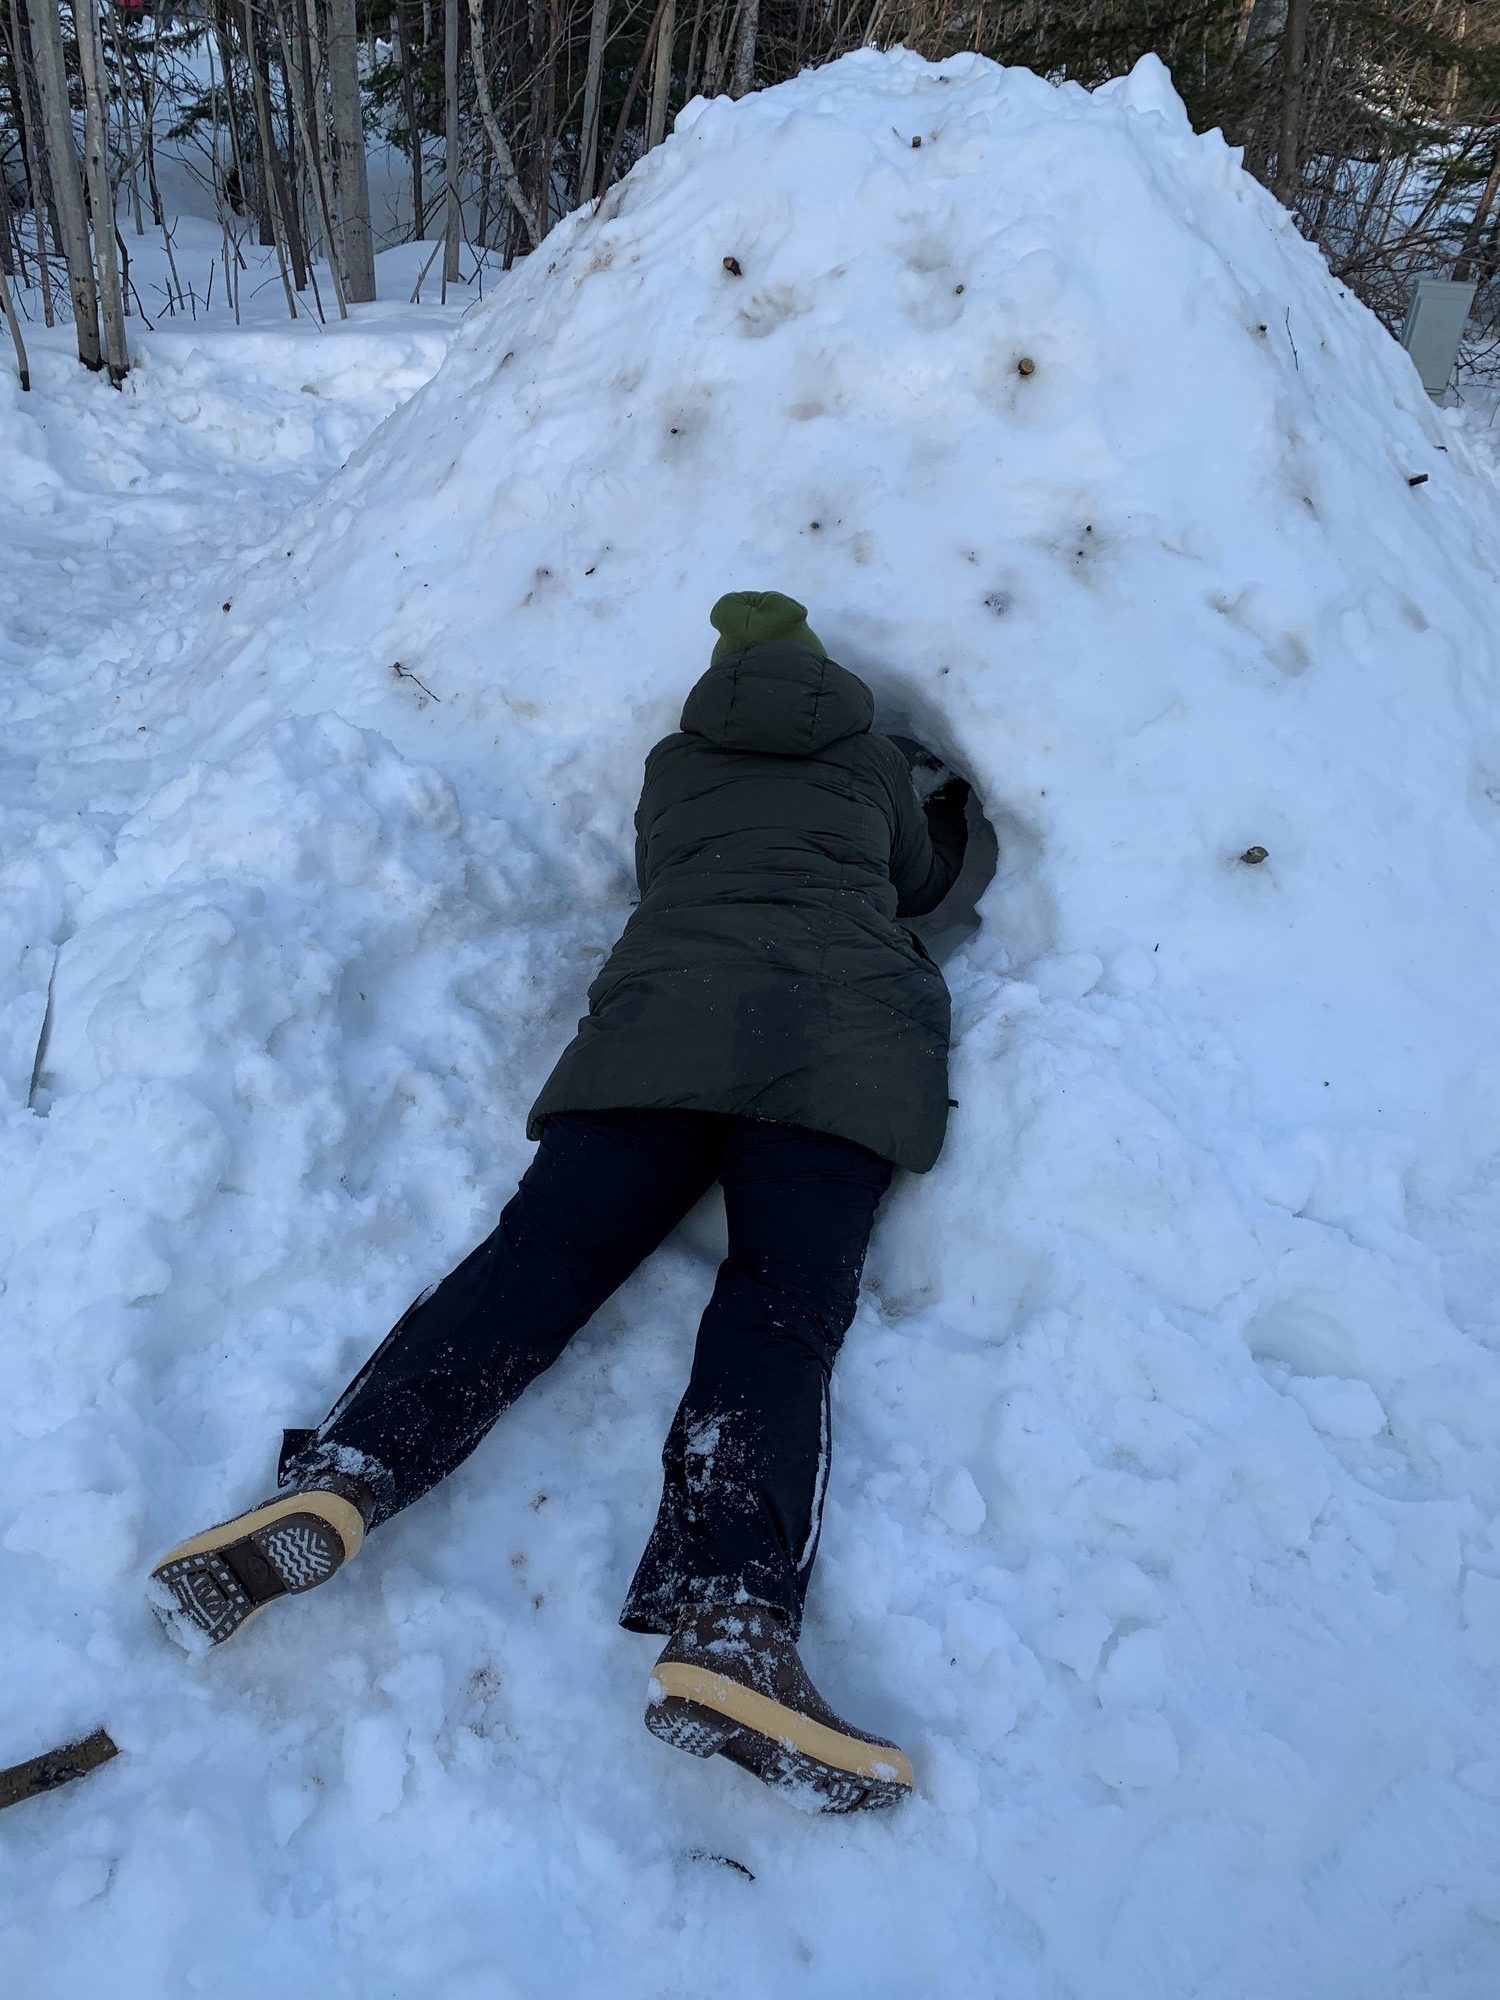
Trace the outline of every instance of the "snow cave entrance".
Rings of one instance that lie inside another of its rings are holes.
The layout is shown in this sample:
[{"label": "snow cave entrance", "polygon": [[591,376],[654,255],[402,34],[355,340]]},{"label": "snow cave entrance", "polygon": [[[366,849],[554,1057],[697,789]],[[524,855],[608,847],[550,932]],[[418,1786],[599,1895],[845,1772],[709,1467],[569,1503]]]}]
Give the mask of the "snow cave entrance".
[{"label": "snow cave entrance", "polygon": [[875,727],[882,734],[920,744],[936,763],[932,768],[913,771],[919,796],[924,796],[950,775],[966,778],[972,787],[968,805],[968,840],[960,876],[936,910],[924,917],[903,920],[939,965],[946,963],[981,926],[980,905],[996,873],[999,859],[998,840],[978,788],[953,743],[947,719],[937,704],[905,688],[883,687],[881,676],[860,669],[878,700]]}]

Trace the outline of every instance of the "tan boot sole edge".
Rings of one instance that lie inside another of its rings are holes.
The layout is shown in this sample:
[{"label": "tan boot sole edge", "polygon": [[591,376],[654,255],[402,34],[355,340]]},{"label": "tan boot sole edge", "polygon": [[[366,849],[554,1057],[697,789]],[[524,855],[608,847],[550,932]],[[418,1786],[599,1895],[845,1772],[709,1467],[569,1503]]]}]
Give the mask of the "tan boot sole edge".
[{"label": "tan boot sole edge", "polygon": [[651,1678],[664,1696],[693,1702],[755,1730],[773,1741],[785,1742],[828,1766],[857,1776],[912,1787],[915,1781],[910,1761],[899,1748],[876,1745],[845,1735],[722,1675],[683,1662],[658,1663]]},{"label": "tan boot sole edge", "polygon": [[291,1515],[312,1513],[325,1521],[336,1532],[344,1546],[346,1562],[358,1553],[364,1538],[364,1522],[358,1508],[338,1494],[317,1490],[285,1496],[209,1529],[182,1542],[153,1566],[153,1575],[176,1560],[217,1550]]}]

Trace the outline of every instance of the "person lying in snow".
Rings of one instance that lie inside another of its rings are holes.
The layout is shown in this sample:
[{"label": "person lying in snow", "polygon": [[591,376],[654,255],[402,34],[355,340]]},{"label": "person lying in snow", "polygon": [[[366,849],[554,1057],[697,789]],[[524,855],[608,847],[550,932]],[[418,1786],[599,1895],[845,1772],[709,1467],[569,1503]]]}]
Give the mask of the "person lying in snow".
[{"label": "person lying in snow", "polygon": [[796,1650],[829,1467],[829,1375],[854,1308],[875,1211],[896,1166],[922,1173],[937,1160],[947,1117],[948,996],[941,974],[899,919],[932,911],[955,881],[965,852],[967,784],[952,778],[919,806],[905,752],[873,729],[870,689],[827,656],[796,600],[777,593],[730,593],[710,614],[720,637],[673,733],[650,751],[636,820],[639,903],[588,994],[588,1012],[529,1115],[537,1152],[492,1235],[408,1309],[316,1430],[285,1433],[277,1497],[174,1548],[153,1571],[158,1601],[194,1644],[221,1643],[266,1605],[326,1581],[376,1528],[448,1475],[715,1181],[723,1188],[729,1247],[700,1325],[690,1380],[666,1441],[661,1506],[620,1620],[630,1630],[669,1636],[650,1683],[647,1725],[665,1741],[700,1757],[719,1752],[770,1784],[811,1794],[824,1811],[893,1805],[911,1789],[911,1765],[898,1747],[842,1722],[812,1688]]}]

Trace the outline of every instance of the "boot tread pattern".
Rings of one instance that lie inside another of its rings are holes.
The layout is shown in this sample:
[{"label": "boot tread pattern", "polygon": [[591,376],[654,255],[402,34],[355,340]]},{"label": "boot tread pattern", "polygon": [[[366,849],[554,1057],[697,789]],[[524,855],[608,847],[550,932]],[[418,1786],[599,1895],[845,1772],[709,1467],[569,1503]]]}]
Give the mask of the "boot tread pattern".
[{"label": "boot tread pattern", "polygon": [[339,1566],[343,1553],[327,1525],[314,1516],[291,1516],[255,1534],[250,1539],[271,1564],[288,1592],[306,1590],[325,1580]]},{"label": "boot tread pattern", "polygon": [[[319,1508],[289,1506],[283,1499],[190,1539],[156,1568],[152,1575],[171,1592],[177,1612],[217,1645],[223,1642],[268,1602],[315,1587],[341,1567],[350,1552],[348,1540]],[[356,1509],[327,1495],[328,1503],[359,1521]],[[172,1630],[172,1614],[166,1613],[168,1628]]]},{"label": "boot tread pattern", "polygon": [[673,1747],[699,1757],[721,1754],[771,1787],[792,1795],[796,1800],[814,1802],[817,1811],[827,1814],[891,1808],[909,1796],[909,1787],[900,1783],[842,1772],[786,1743],[777,1741],[698,1704],[671,1696],[648,1705],[645,1721],[652,1733]]},{"label": "boot tread pattern", "polygon": [[226,1639],[250,1616],[255,1607],[246,1591],[220,1556],[209,1554],[186,1557],[164,1565],[156,1574],[173,1594],[181,1610],[216,1644]]}]

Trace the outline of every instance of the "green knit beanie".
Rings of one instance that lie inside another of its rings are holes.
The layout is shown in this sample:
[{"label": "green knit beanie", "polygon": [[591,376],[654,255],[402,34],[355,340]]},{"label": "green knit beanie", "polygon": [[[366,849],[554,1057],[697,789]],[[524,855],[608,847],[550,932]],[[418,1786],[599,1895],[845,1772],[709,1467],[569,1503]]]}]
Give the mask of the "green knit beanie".
[{"label": "green knit beanie", "polygon": [[826,660],[825,648],[807,623],[806,607],[789,596],[773,592],[732,592],[720,597],[710,612],[711,625],[721,634],[713,650],[712,664],[716,665],[726,658],[756,644],[777,641],[799,645]]}]

